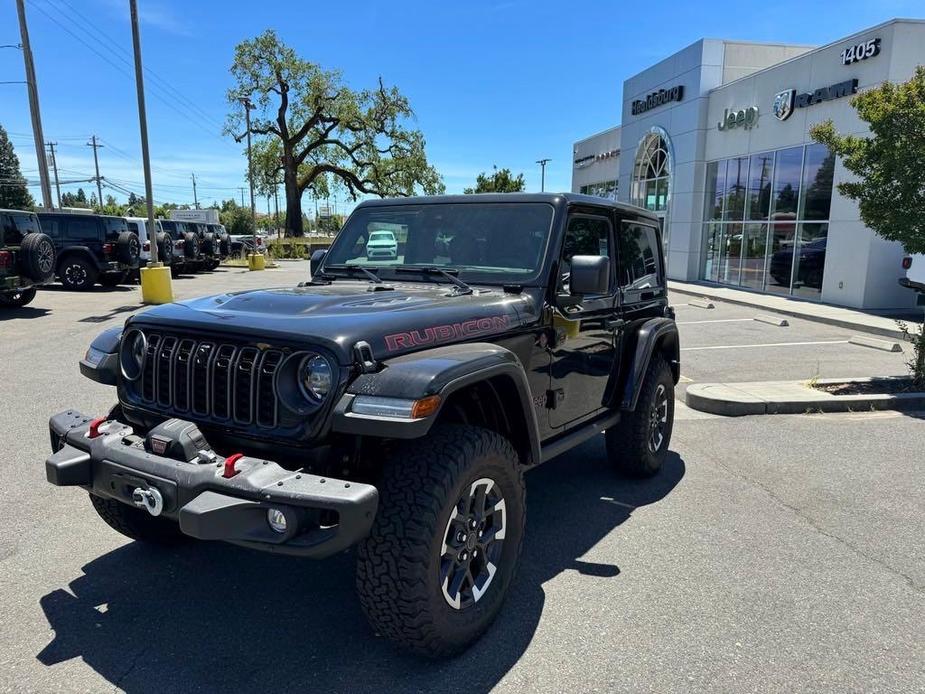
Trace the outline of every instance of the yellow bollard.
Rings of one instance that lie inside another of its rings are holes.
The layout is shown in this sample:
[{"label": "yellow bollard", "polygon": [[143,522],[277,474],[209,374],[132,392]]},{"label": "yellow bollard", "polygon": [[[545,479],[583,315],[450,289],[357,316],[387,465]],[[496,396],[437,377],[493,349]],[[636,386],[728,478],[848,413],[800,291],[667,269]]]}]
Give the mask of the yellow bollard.
[{"label": "yellow bollard", "polygon": [[248,266],[250,271],[255,271],[264,270],[266,266],[266,258],[263,254],[257,253],[247,254]]},{"label": "yellow bollard", "polygon": [[140,277],[142,297],[142,302],[146,304],[160,304],[171,303],[173,300],[171,270],[160,263],[149,265],[140,269]]}]

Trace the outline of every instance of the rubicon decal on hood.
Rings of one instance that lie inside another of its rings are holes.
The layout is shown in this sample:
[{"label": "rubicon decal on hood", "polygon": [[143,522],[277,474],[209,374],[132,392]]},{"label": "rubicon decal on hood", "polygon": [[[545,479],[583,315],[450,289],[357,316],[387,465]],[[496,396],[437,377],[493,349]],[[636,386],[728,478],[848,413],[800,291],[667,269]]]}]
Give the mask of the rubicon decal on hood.
[{"label": "rubicon decal on hood", "polygon": [[480,334],[485,334],[505,330],[509,325],[509,317],[505,315],[487,317],[469,320],[456,323],[433,326],[407,332],[403,332],[386,335],[384,338],[387,349],[391,352],[409,348],[452,341]]}]

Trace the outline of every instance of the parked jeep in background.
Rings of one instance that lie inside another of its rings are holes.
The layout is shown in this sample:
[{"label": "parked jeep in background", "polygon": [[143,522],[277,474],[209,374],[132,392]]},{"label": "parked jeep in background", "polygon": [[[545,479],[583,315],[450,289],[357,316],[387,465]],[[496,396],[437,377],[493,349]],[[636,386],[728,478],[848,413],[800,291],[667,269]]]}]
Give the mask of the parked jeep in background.
[{"label": "parked jeep in background", "polygon": [[20,307],[29,304],[36,296],[36,287],[52,281],[54,277],[56,255],[54,245],[50,238],[42,232],[38,219],[34,213],[17,210],[0,210],[0,307]]},{"label": "parked jeep in background", "polygon": [[[128,230],[137,234],[142,245],[140,255],[141,264],[146,265],[151,259],[151,241],[148,229],[148,219],[141,217],[126,217]],[[174,258],[175,244],[172,238],[163,230],[160,220],[154,220],[156,229],[155,236],[156,240],[158,261],[165,266],[172,266]]]},{"label": "parked jeep in background", "polygon": [[174,275],[184,272],[197,272],[203,267],[204,263],[201,247],[201,241],[197,230],[184,221],[170,220],[160,220],[162,228],[174,241],[174,261],[171,268]]},{"label": "parked jeep in background", "polygon": [[205,224],[209,232],[213,233],[217,240],[219,261],[216,266],[222,261],[228,258],[230,254],[230,237],[224,226],[220,224],[211,224]]},{"label": "parked jeep in background", "polygon": [[[525,529],[524,471],[604,433],[606,456],[617,471],[636,478],[655,475],[666,457],[673,426],[675,385],[680,375],[678,331],[668,301],[658,220],[645,210],[586,196],[563,194],[498,194],[366,201],[356,208],[329,249],[312,255],[312,279],[292,288],[239,292],[154,307],[97,336],[79,365],[84,376],[115,387],[117,402],[107,414],[90,416],[68,408],[49,420],[53,453],[46,461],[46,478],[54,485],[84,487],[101,519],[130,538],[157,543],[198,537],[301,557],[322,558],[357,544],[357,591],[373,629],[417,653],[433,656],[457,652],[477,639],[497,616],[514,576]],[[366,243],[382,227],[394,230],[396,258],[370,259]]]},{"label": "parked jeep in background", "polygon": [[57,252],[56,275],[66,288],[76,290],[88,290],[98,282],[106,286],[115,286],[126,281],[130,273],[138,269],[141,246],[138,235],[128,230],[126,219],[119,217],[77,213],[42,212],[38,214],[42,229],[53,241]]}]

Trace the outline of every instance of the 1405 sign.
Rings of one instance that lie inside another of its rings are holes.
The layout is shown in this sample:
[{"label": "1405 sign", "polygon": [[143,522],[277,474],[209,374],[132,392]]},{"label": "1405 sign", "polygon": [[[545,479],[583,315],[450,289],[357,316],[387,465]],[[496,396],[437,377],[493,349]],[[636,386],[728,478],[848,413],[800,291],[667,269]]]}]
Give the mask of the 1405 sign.
[{"label": "1405 sign", "polygon": [[844,65],[849,65],[856,62],[874,57],[880,53],[880,48],[881,38],[875,38],[865,42],[854,45],[847,48],[841,52],[841,60]]}]

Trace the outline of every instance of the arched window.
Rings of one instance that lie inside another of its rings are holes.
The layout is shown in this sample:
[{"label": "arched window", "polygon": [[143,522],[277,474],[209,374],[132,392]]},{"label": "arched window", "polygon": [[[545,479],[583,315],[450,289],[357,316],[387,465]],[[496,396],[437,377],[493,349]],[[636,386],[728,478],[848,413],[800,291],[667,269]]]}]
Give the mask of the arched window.
[{"label": "arched window", "polygon": [[667,141],[661,132],[649,132],[639,144],[633,172],[632,193],[632,203],[653,211],[666,211],[668,206],[671,154]]}]

